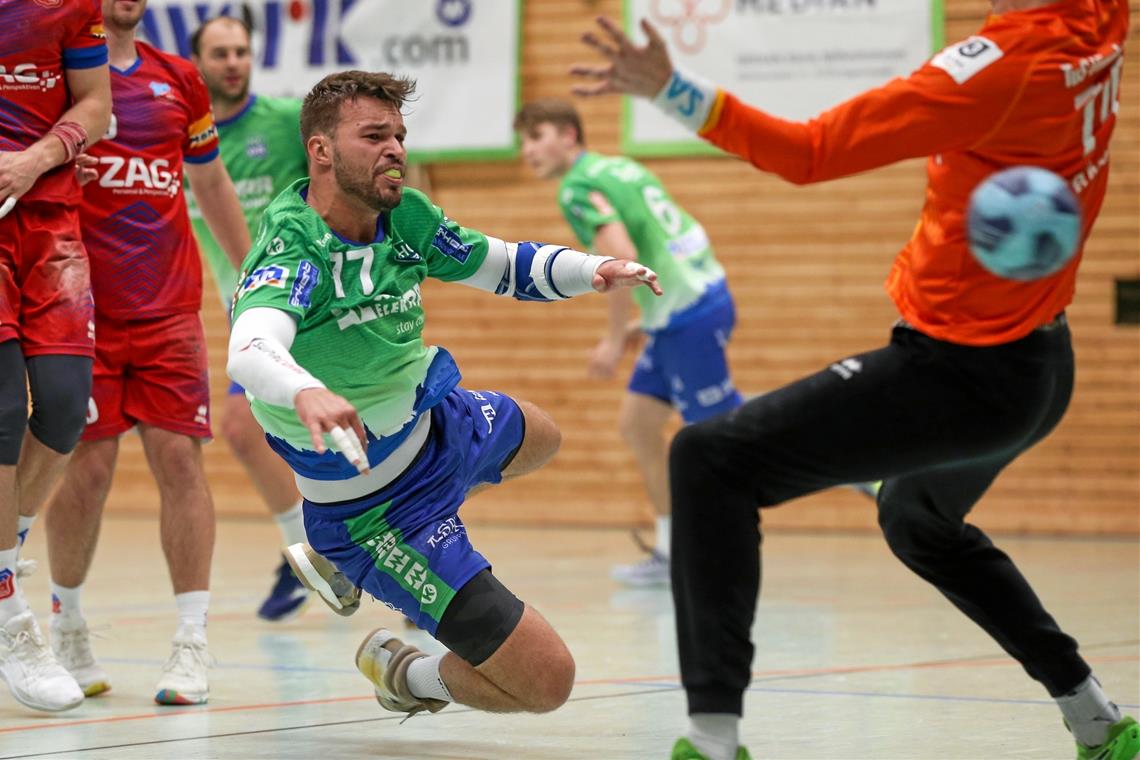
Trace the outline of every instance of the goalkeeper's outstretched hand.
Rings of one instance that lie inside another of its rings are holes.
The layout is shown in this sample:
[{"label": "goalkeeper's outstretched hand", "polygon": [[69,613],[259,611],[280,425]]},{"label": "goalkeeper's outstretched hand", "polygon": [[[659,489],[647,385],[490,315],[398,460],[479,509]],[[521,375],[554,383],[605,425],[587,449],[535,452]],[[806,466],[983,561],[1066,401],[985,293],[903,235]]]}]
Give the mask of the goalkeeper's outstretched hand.
[{"label": "goalkeeper's outstretched hand", "polygon": [[582,35],[582,42],[602,55],[609,62],[605,64],[577,64],[571,67],[571,75],[596,83],[574,85],[571,89],[574,94],[585,96],[612,94],[627,94],[652,99],[665,87],[673,73],[673,67],[665,42],[655,28],[646,20],[641,20],[641,26],[648,38],[647,45],[637,47],[613,20],[600,15],[596,20],[604,36],[591,31]]}]

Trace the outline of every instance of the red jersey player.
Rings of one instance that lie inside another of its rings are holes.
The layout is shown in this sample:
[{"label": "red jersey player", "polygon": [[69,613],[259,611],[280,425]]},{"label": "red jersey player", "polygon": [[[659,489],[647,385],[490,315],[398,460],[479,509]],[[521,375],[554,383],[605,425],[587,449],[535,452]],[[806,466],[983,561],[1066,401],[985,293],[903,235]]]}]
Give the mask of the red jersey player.
[{"label": "red jersey player", "polygon": [[62,664],[70,670],[89,697],[109,688],[107,675],[91,656],[86,626],[78,610],[80,589],[89,568],[117,454],[119,435],[136,424],[161,495],[161,535],[180,617],[172,652],[157,687],[156,701],[166,704],[194,704],[207,701],[205,625],[214,530],[213,506],[202,465],[201,442],[210,437],[206,347],[200,319],[202,272],[183,193],[183,172],[194,188],[202,213],[224,250],[239,265],[251,245],[237,196],[219,156],[208,92],[193,64],[133,39],[145,8],[145,0],[102,0],[111,64],[114,107],[108,134],[88,154],[94,177],[85,184],[81,210],[84,240],[90,255],[97,335],[93,390],[86,431],[48,513],[47,528],[53,592],[52,643]]},{"label": "red jersey player", "polygon": [[1140,754],[1140,727],[1107,699],[1073,639],[1061,631],[1013,562],[965,517],[1005,466],[1048,434],[1064,415],[1073,386],[1073,356],[1064,310],[1072,298],[1079,255],[1055,275],[1029,282],[1005,280],[985,271],[967,251],[964,216],[971,190],[990,173],[1021,163],[1044,167],[1064,176],[1081,201],[1086,238],[1103,202],[1128,26],[1128,0],[993,0],[993,13],[976,35],[945,49],[912,74],[862,94],[803,124],[776,118],[672,66],[660,36],[645,22],[649,45],[635,47],[612,22],[600,21],[606,36],[587,34],[583,40],[610,60],[608,65],[575,67],[574,72],[601,82],[574,88],[582,95],[622,92],[653,98],[655,104],[714,144],[790,181],[804,183],[845,176],[909,158],[928,156],[926,202],[914,234],[895,260],[886,286],[901,316],[887,347],[837,362],[820,373],[748,402],[733,413],[682,430],[672,445],[670,470],[674,509],[673,582],[682,672],[691,718],[690,733],[674,745],[673,760],[746,758],[737,729],[753,651],[749,636],[759,587],[758,506],[773,506],[838,483],[883,480],[878,499],[880,525],[893,553],[984,629],[1056,700],[1077,742],[1077,757],[1129,760]]},{"label": "red jersey player", "polygon": [[[105,131],[111,109],[106,49],[98,0],[51,1],[0,0],[0,229],[0,674],[18,701],[37,710],[68,710],[84,699],[75,680],[53,660],[18,585],[18,551],[37,509],[47,496],[82,431],[89,396],[94,335],[87,259],[80,240],[77,207],[79,193],[72,161],[89,140]],[[32,400],[32,416],[28,418],[28,389]]]}]

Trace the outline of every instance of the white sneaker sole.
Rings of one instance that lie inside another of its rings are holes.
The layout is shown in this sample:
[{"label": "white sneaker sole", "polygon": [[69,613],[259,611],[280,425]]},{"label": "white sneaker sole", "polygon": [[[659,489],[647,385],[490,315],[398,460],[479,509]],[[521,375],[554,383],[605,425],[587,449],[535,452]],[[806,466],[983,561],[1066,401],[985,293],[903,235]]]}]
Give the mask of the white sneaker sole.
[{"label": "white sneaker sole", "polygon": [[[350,616],[359,609],[359,589],[355,589],[355,599],[349,604],[342,602],[341,596],[336,593],[328,581],[317,568],[315,564],[322,563],[331,567],[330,563],[310,548],[307,544],[299,543],[286,547],[285,558],[304,587],[316,592],[325,603],[334,611],[343,616]],[[344,583],[350,583],[345,578]]]},{"label": "white sneaker sole", "polygon": [[0,678],[4,681],[13,697],[18,702],[28,708],[45,712],[62,712],[73,709],[81,704],[85,700],[81,691],[77,700],[65,703],[56,703],[52,704],[35,701],[22,694],[17,690],[13,688],[7,677],[0,674]]}]

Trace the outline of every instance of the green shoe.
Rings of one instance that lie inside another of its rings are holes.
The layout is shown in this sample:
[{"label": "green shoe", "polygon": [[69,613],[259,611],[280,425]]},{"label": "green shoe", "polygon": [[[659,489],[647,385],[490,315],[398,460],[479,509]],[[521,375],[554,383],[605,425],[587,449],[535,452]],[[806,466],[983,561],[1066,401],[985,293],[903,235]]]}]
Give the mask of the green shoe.
[{"label": "green shoe", "polygon": [[[1077,743],[1077,760],[1134,760],[1140,756],[1140,726],[1135,719],[1129,716],[1125,716],[1110,727],[1107,740],[1099,746],[1089,748]],[[678,757],[675,750],[674,760]]]},{"label": "green shoe", "polygon": [[[671,760],[709,760],[706,756],[694,747],[694,746],[686,737],[679,738],[672,749]],[[739,746],[734,760],[751,760],[748,750],[743,746]]]}]

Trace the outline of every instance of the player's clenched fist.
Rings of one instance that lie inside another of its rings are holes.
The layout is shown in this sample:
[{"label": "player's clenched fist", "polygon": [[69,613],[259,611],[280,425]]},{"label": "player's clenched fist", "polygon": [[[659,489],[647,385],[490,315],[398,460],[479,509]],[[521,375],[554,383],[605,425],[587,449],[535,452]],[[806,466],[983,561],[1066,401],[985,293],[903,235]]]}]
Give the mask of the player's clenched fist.
[{"label": "player's clenched fist", "polygon": [[355,408],[344,398],[324,388],[310,388],[299,391],[295,398],[295,408],[298,418],[309,429],[316,453],[323,453],[326,449],[324,442],[324,433],[328,433],[332,439],[335,449],[340,451],[361,473],[369,472],[369,464],[363,442],[368,441],[363,424]]}]

